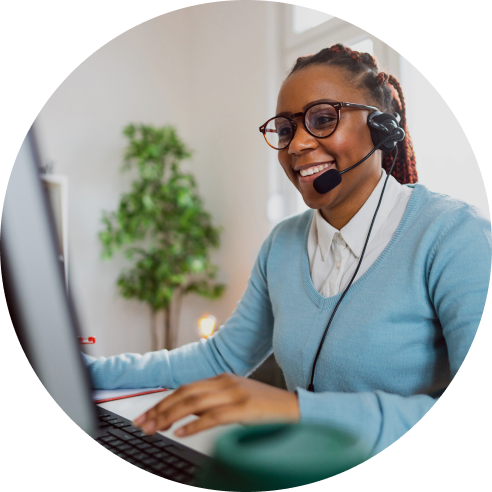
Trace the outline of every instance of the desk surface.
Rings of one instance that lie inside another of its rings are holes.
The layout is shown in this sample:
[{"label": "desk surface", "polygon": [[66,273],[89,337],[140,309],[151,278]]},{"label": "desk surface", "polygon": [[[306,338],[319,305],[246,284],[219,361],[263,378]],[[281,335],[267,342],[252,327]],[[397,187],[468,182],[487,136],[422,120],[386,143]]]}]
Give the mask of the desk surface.
[{"label": "desk surface", "polygon": [[[159,432],[165,436],[202,453],[211,456],[214,444],[218,436],[227,430],[240,427],[238,424],[222,426],[210,429],[188,437],[181,438],[174,435],[174,431],[183,425],[198,418],[194,416],[189,416],[175,423],[168,431]],[[102,403],[99,406],[130,420],[134,419],[153,406],[164,398],[170,395],[174,391],[170,390],[169,391],[145,395]]]}]

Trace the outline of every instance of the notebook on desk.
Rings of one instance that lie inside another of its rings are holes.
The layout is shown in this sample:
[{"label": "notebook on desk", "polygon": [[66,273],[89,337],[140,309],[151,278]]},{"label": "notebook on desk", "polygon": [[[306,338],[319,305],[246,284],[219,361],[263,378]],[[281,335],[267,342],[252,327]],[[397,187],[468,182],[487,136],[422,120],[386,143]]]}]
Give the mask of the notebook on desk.
[{"label": "notebook on desk", "polygon": [[196,482],[196,477],[211,458],[161,434],[148,436],[132,425],[130,420],[107,409],[94,405],[91,396],[91,386],[90,377],[83,362],[77,340],[80,333],[73,304],[67,291],[63,266],[59,260],[56,233],[46,197],[42,189],[31,132],[26,138],[14,166],[7,191],[2,219],[1,254],[2,275],[9,309],[16,332],[30,362],[46,389],[63,410],[85,431],[106,448],[132,464],[158,475],[181,483],[192,484]]}]

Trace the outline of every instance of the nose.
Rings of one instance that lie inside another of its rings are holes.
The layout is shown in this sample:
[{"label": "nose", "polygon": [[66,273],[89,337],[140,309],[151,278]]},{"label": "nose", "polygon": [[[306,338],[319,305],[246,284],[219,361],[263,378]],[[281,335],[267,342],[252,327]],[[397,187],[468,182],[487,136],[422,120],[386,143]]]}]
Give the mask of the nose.
[{"label": "nose", "polygon": [[299,154],[304,151],[314,149],[318,146],[318,142],[316,138],[311,135],[305,128],[303,123],[302,118],[298,118],[293,138],[289,145],[288,150],[289,154]]}]

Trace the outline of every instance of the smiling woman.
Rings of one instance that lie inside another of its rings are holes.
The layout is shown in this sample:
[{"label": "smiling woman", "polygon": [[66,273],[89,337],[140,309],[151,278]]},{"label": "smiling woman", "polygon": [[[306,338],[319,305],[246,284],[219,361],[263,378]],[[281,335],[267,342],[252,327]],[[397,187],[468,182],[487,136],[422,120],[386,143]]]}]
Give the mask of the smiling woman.
[{"label": "smiling woman", "polygon": [[[278,95],[277,115],[262,126],[268,144],[278,150],[279,164],[311,210],[279,222],[263,244],[242,299],[224,326],[210,338],[173,350],[95,359],[85,357],[95,385],[101,389],[163,386],[180,389],[134,421],[148,433],[169,428],[176,420],[193,413],[200,417],[176,432],[183,436],[225,423],[295,422],[322,423],[350,433],[374,455],[392,443],[419,421],[445,390],[463,362],[473,340],[484,308],[490,274],[491,252],[490,224],[475,207],[417,185],[416,162],[407,128],[403,93],[395,78],[379,70],[373,56],[336,45],[315,55],[301,58],[283,84]],[[288,390],[277,389],[246,378],[272,351],[283,371]],[[314,182],[331,171],[344,175],[335,186],[320,193]],[[473,256],[469,254],[470,240],[474,243]]]}]

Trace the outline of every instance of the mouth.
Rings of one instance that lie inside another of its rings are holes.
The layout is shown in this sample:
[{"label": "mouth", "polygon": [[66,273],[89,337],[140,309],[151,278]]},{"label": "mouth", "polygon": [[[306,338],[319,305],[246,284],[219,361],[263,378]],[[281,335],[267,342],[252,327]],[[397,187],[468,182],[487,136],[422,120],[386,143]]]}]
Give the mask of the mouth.
[{"label": "mouth", "polygon": [[301,183],[308,183],[314,181],[317,177],[330,169],[336,169],[336,161],[332,161],[323,163],[313,165],[307,168],[302,169],[295,171],[298,175],[298,178]]}]

